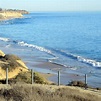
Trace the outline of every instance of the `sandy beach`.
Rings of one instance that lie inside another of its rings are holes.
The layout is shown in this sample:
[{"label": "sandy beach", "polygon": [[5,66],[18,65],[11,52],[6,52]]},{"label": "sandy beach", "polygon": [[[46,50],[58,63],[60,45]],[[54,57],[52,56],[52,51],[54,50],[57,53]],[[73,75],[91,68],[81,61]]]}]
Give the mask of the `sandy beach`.
[{"label": "sandy beach", "polygon": [[[33,69],[33,70],[38,72],[47,74],[51,74],[51,76],[48,76],[48,80],[49,80],[56,83],[58,82],[58,72],[59,70],[61,74],[60,78],[61,76],[61,84],[64,84],[65,85],[69,83],[70,81],[75,80],[79,80],[84,79],[84,76],[80,75],[74,71],[72,70],[68,67],[64,67],[64,66],[49,62],[48,62],[45,60],[39,59],[37,56],[37,54],[34,54],[36,50],[32,51],[23,47],[22,49],[20,48],[19,50],[19,46],[18,48],[12,47],[7,47],[5,48],[1,45],[3,44],[0,44],[1,48],[2,51],[7,54],[14,54],[19,56],[25,63],[28,67],[29,69]],[[32,55],[33,53],[33,57]],[[19,52],[20,51],[20,54]]]},{"label": "sandy beach", "polygon": [[66,68],[66,67],[58,65],[59,64],[56,64],[48,62],[42,62],[44,63],[37,64],[32,67],[37,67],[32,69],[34,69],[38,71],[38,69],[40,73],[41,72],[40,69],[42,70],[42,69],[47,72],[44,73],[50,74],[54,74],[52,76],[48,78],[50,80],[56,83],[58,82],[58,71],[60,71],[60,74],[61,84],[65,85],[74,80],[83,80],[84,82],[83,78],[84,80],[84,76],[83,75],[79,75],[79,74],[69,69],[69,67]]}]

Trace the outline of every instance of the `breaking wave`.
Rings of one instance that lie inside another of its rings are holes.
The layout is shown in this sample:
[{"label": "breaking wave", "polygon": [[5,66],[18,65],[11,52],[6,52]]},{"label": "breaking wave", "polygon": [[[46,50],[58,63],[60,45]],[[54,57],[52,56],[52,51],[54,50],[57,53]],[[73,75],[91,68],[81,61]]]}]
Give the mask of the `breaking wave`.
[{"label": "breaking wave", "polygon": [[9,38],[6,38],[0,37],[0,40],[3,41],[7,42],[10,41]]},{"label": "breaking wave", "polygon": [[53,58],[48,58],[52,60],[59,58],[55,56],[56,55],[52,53],[51,50],[49,50],[43,47],[32,44],[29,44],[23,41],[10,40],[9,38],[0,37],[0,41],[9,42],[13,42],[11,43],[17,44],[21,46],[32,48],[36,49],[40,51],[45,52],[53,56]]},{"label": "breaking wave", "polygon": [[68,53],[62,50],[54,50],[56,51],[62,55],[66,56],[72,59],[74,59],[81,62],[85,63],[94,67],[101,67],[101,62],[96,61],[91,59],[85,58],[81,56],[72,54],[68,52]]},{"label": "breaking wave", "polygon": [[[10,40],[9,38],[0,37],[0,41],[9,42],[13,42],[11,43],[17,44],[21,46],[32,48],[33,48],[46,53],[54,57],[50,58],[48,58],[47,61],[61,66],[67,67],[69,66],[59,63],[53,61],[56,60],[60,57],[58,57],[50,50],[43,47],[32,44],[29,44],[23,41]],[[68,52],[66,52],[62,50],[52,50],[56,52],[57,52],[57,53],[70,58],[81,62],[85,63],[94,67],[101,67],[101,62],[96,61],[91,59],[85,58],[81,56],[72,54]]]},{"label": "breaking wave", "polygon": [[[0,21],[0,25],[7,25],[18,24],[22,24],[27,23],[26,20],[27,19],[31,19],[31,17],[22,17],[22,18],[18,18],[14,19],[16,18],[10,18],[12,19]],[[23,22],[22,20],[23,19]]]},{"label": "breaking wave", "polygon": [[10,20],[6,20],[0,21],[0,25],[10,25],[14,23],[14,19],[8,19]]},{"label": "breaking wave", "polygon": [[52,52],[51,51],[39,46],[31,44],[26,43],[23,41],[17,43],[19,44],[17,45],[24,46],[37,49],[41,51],[43,51],[47,53],[52,54]]}]

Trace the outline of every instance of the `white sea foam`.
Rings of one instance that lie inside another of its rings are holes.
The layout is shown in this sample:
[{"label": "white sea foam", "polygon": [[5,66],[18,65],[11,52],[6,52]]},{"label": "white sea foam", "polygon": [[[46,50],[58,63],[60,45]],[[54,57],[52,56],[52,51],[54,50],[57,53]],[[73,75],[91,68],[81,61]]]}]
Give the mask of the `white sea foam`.
[{"label": "white sea foam", "polygon": [[0,37],[0,40],[3,41],[8,42],[9,40],[9,38],[6,38]]},{"label": "white sea foam", "polygon": [[[51,62],[49,61],[53,62],[52,61],[57,59],[60,57],[58,57],[49,50],[43,47],[37,46],[38,45],[29,44],[23,41],[18,42],[20,41],[13,41],[8,38],[0,37],[0,40],[6,42],[12,42],[21,46],[29,47],[30,48],[34,48],[40,51],[45,52],[53,56],[53,58],[49,58],[48,61]],[[74,59],[78,60],[79,61],[90,65],[94,67],[101,67],[101,62],[100,62],[90,59],[85,58],[81,56],[76,55],[69,53],[66,52],[62,50],[60,50],[59,53],[66,56],[71,58]],[[68,67],[62,64],[60,65],[63,65],[64,67]],[[7,46],[5,47],[7,47],[11,46],[9,45]]]},{"label": "white sea foam", "polygon": [[21,46],[29,47],[30,48],[34,48],[40,51],[42,51],[52,55],[55,57],[54,53],[53,55],[52,52],[50,50],[43,48],[45,47],[36,46],[38,45],[29,44],[23,41],[18,42],[18,41],[13,40],[13,41],[8,38],[0,37],[0,40],[6,42],[11,42],[16,43]]},{"label": "white sea foam", "polygon": [[7,48],[11,46],[9,43],[7,46],[6,44],[6,48]]},{"label": "white sea foam", "polygon": [[54,62],[50,60],[48,61],[53,64],[54,64],[65,67],[69,67],[68,66],[60,63]]},{"label": "white sea foam", "polygon": [[81,56],[76,55],[69,53],[66,52],[62,50],[59,52],[63,52],[61,53],[73,59],[77,59],[79,61],[90,65],[94,67],[101,67],[101,62],[96,61],[91,59],[85,58]]},{"label": "white sea foam", "polygon": [[54,57],[52,58],[48,58],[49,61],[55,60],[59,58],[60,57],[58,57],[53,54]]},{"label": "white sea foam", "polygon": [[95,67],[101,67],[101,62],[98,62],[94,60],[84,58],[80,56],[77,56],[78,61],[80,61],[91,65]]},{"label": "white sea foam", "polygon": [[37,49],[40,51],[46,52],[47,53],[52,54],[52,52],[50,50],[46,49],[43,47],[42,47],[35,45],[26,43],[23,41],[19,42],[18,41],[18,45],[24,46]]},{"label": "white sea foam", "polygon": [[77,70],[77,68],[75,67],[69,69],[73,70]]},{"label": "white sea foam", "polygon": [[6,25],[13,24],[14,23],[13,19],[8,19],[10,20],[6,20],[0,21],[0,25]]}]

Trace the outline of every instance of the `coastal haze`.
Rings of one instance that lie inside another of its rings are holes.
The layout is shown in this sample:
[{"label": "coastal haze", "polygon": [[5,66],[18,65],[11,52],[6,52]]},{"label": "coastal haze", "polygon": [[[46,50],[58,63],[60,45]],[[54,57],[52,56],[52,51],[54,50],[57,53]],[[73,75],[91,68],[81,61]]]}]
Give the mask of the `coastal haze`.
[{"label": "coastal haze", "polygon": [[55,1],[49,0],[23,0],[19,1],[15,0],[17,1],[13,0],[1,0],[0,2],[0,6],[1,8],[12,9],[24,9],[30,11],[42,11],[40,12],[45,11],[101,11],[101,0],[53,0]]},{"label": "coastal haze", "polygon": [[[6,53],[13,53],[21,57],[25,62],[29,68],[33,68],[38,71],[46,73],[48,72],[57,74],[55,70],[54,72],[54,66],[57,70],[61,69],[61,77],[65,78],[60,82],[63,84],[67,84],[71,79],[75,79],[74,77],[67,80],[66,75],[71,74],[79,75],[80,76],[76,78],[80,80],[85,79],[81,77],[85,74],[89,74],[88,80],[90,85],[95,86],[99,86],[99,88],[101,84],[100,80],[101,74],[101,48],[100,44],[101,42],[100,38],[101,34],[101,28],[100,30],[101,24],[101,12],[41,12],[43,13],[37,12],[31,12],[30,14],[26,15],[25,14],[23,18],[12,19],[3,21],[0,22],[0,31],[1,29],[0,36],[0,42],[1,50],[2,50]],[[50,78],[51,80],[56,81],[56,78]],[[58,64],[53,66],[49,63],[56,64]]]}]

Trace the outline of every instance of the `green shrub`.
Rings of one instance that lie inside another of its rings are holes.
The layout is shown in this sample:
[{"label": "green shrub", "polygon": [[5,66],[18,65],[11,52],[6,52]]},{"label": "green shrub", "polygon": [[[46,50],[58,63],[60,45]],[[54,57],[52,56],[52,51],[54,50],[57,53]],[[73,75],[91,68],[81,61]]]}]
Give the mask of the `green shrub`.
[{"label": "green shrub", "polygon": [[48,84],[47,80],[42,76],[38,73],[36,71],[34,74],[35,83],[44,84]]},{"label": "green shrub", "polygon": [[13,70],[17,67],[24,67],[15,60],[21,60],[18,56],[12,55],[8,55],[10,54],[6,55],[3,57],[1,55],[0,60],[0,61],[7,62],[4,64],[0,64],[0,65],[2,68],[2,69],[6,70],[6,68],[8,68],[10,72],[11,71]]},{"label": "green shrub", "polygon": [[72,86],[76,86],[81,87],[85,87],[85,83],[81,81],[72,81],[67,85]]},{"label": "green shrub", "polygon": [[[31,72],[29,71],[27,72],[22,72],[17,75],[14,79],[10,79],[9,82],[10,84],[19,82],[24,83],[31,84]],[[48,84],[48,81],[38,73],[36,72],[35,71],[34,75],[33,79],[34,78],[33,82],[34,80],[34,83],[43,84]]]},{"label": "green shrub", "polygon": [[18,56],[14,55],[10,54],[12,55],[8,54],[3,57],[7,60],[21,60]]}]

